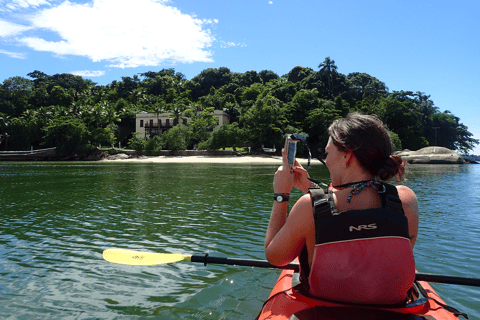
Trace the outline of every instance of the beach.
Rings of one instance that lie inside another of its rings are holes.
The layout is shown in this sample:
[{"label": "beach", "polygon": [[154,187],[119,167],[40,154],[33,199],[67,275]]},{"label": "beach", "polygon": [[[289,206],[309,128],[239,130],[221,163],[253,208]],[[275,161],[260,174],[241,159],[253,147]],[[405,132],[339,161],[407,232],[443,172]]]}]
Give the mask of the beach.
[{"label": "beach", "polygon": [[[111,155],[99,161],[104,162],[122,162],[139,163],[137,162],[146,163],[224,163],[241,164],[243,163],[248,164],[275,164],[282,165],[282,159],[280,156],[258,155],[219,156],[202,156],[204,155],[190,156],[129,156],[125,154],[117,154],[115,155]],[[308,164],[308,159],[299,158],[297,160],[304,167]],[[312,159],[311,164],[321,164],[318,160]]]}]

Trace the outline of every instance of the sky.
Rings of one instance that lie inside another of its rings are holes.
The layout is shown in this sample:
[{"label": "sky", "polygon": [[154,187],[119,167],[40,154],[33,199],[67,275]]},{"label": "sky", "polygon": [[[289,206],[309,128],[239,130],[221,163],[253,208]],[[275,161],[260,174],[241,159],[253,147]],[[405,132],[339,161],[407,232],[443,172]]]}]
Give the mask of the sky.
[{"label": "sky", "polygon": [[[318,66],[327,56],[334,60],[340,73],[363,72],[375,77],[386,84],[389,90],[419,91],[428,95],[441,112],[447,110],[459,117],[476,139],[480,139],[480,23],[477,16],[480,11],[480,0],[428,0],[424,1],[410,0],[206,0],[0,0],[0,82],[15,76],[27,77],[28,73],[38,70],[47,74],[71,73],[91,80],[101,85],[149,71],[158,71],[164,68],[173,68],[190,79],[208,68],[228,67],[232,72],[271,70],[280,76],[287,74],[295,65],[319,70]],[[480,146],[471,153],[480,155]]]}]

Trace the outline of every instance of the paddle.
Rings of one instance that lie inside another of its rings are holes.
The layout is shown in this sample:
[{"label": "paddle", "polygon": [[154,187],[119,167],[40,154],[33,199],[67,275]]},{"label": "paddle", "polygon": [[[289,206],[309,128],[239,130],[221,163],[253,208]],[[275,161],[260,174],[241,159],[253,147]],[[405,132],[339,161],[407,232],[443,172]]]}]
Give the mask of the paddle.
[{"label": "paddle", "polygon": [[[143,252],[123,249],[108,249],[103,252],[103,258],[107,261],[113,263],[137,266],[141,266],[158,265],[183,261],[184,262],[194,262],[208,264],[206,263],[255,267],[282,269],[290,269],[298,272],[299,268],[298,264],[293,263],[283,266],[275,266],[264,260],[235,259],[227,258],[211,257],[207,254],[202,256],[198,255],[193,255],[171,254]],[[422,273],[416,273],[416,280],[439,283],[463,285],[480,287],[480,279],[476,278],[452,276]]]},{"label": "paddle", "polygon": [[106,261],[119,264],[142,266],[165,264],[183,261],[184,262],[197,262],[207,264],[207,263],[216,264],[232,265],[256,267],[284,269],[291,269],[298,272],[299,268],[298,264],[291,264],[280,267],[272,265],[267,261],[257,260],[211,257],[207,254],[202,256],[196,255],[168,254],[144,252],[121,249],[108,249],[103,252],[103,257]]}]

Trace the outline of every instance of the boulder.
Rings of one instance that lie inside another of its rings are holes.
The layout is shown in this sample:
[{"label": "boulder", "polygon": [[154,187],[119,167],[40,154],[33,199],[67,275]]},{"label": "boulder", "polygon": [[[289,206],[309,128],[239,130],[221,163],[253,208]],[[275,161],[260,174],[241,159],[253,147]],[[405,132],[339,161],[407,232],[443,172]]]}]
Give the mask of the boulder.
[{"label": "boulder", "polygon": [[457,153],[447,148],[443,147],[426,147],[416,151],[411,151],[407,149],[395,154],[400,156],[409,163],[416,164],[461,164],[465,163],[464,159]]}]

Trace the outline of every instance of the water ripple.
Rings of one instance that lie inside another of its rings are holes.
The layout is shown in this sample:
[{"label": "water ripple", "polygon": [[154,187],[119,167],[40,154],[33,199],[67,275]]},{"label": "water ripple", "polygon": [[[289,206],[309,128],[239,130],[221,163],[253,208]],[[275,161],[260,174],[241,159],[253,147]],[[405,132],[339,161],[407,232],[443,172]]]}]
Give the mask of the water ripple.
[{"label": "water ripple", "polygon": [[[161,253],[204,254],[208,252],[211,256],[264,259],[263,243],[271,208],[272,176],[277,167],[266,165],[191,165],[67,163],[9,163],[0,165],[0,256],[0,317],[67,319],[180,319],[251,319],[255,317],[278,275],[277,271],[221,265],[207,265],[181,262],[167,265],[139,267],[112,264],[101,259],[104,248],[116,247]],[[469,166],[412,166],[407,184],[418,194],[421,216],[419,236],[415,251],[417,267],[422,272],[478,277],[480,237],[480,170]],[[479,289],[458,286],[436,285],[437,290],[447,302],[471,314],[471,319],[476,319],[480,297]],[[324,166],[313,166],[310,172],[313,177],[323,180],[329,179]],[[302,192],[293,192],[292,197],[299,197]],[[471,186],[459,194],[465,184]]]}]

